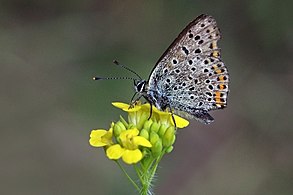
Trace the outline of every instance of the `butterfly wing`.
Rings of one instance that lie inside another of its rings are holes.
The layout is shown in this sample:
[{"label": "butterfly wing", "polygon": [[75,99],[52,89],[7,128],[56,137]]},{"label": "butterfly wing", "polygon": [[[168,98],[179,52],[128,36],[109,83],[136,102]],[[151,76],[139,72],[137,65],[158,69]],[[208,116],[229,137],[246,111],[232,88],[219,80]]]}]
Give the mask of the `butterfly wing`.
[{"label": "butterfly wing", "polygon": [[[205,15],[200,15],[185,28],[163,54],[156,64],[149,78],[149,92],[158,94],[163,97],[164,101],[159,102],[161,108],[168,107],[172,108],[178,113],[186,113],[197,118],[206,117],[207,111],[226,107],[227,103],[228,86],[229,78],[227,69],[221,59],[220,54],[220,48],[216,45],[221,36],[220,32],[215,20],[211,16]],[[203,113],[204,116],[196,116]]]}]

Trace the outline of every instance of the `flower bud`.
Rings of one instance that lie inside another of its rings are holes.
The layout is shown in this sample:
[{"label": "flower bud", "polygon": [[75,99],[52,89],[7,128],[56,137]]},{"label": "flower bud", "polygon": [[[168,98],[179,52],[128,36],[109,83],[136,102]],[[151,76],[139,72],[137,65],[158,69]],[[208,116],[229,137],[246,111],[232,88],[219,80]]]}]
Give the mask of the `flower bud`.
[{"label": "flower bud", "polygon": [[149,139],[152,145],[153,145],[157,142],[159,141],[157,140],[161,140],[157,133],[153,131],[152,132],[151,130]]},{"label": "flower bud", "polygon": [[148,117],[149,114],[143,112],[139,118],[139,119],[136,125],[137,129],[142,129],[149,116]]},{"label": "flower bud", "polygon": [[163,141],[163,145],[164,147],[168,147],[172,145],[175,141],[175,130],[174,126],[170,126],[166,131],[162,139]]},{"label": "flower bud", "polygon": [[118,121],[118,122],[114,124],[113,130],[115,137],[118,137],[122,131],[126,130],[126,128],[121,121]]},{"label": "flower bud", "polygon": [[120,115],[120,120],[127,129],[128,125],[128,124],[124,118]]},{"label": "flower bud", "polygon": [[154,145],[153,143],[151,150],[154,158],[156,158],[161,155],[163,146],[162,147],[162,142],[163,141],[159,140],[157,142],[156,141]]},{"label": "flower bud", "polygon": [[140,136],[141,136],[147,139],[148,141],[149,139],[149,133],[146,129],[142,129],[140,132]]},{"label": "flower bud", "polygon": [[166,124],[161,124],[160,128],[158,132],[158,133],[161,138],[164,136],[165,132],[168,127]]},{"label": "flower bud", "polygon": [[173,149],[173,146],[170,146],[166,148],[166,153],[171,153]]},{"label": "flower bud", "polygon": [[149,130],[153,122],[151,119],[146,121],[145,122],[143,128],[144,129]]},{"label": "flower bud", "polygon": [[158,132],[160,127],[160,124],[156,123],[158,122],[153,122],[150,128],[151,131]]}]

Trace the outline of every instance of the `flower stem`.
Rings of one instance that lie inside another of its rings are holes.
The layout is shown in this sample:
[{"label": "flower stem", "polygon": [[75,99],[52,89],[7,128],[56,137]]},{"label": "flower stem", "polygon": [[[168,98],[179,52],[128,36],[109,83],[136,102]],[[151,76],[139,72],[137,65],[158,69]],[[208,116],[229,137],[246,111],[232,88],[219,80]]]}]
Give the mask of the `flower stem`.
[{"label": "flower stem", "polygon": [[128,179],[139,192],[140,190],[140,188],[138,186],[132,179],[128,174],[121,164],[120,165],[119,161],[115,160],[117,161],[115,161],[120,168],[126,176]]},{"label": "flower stem", "polygon": [[152,177],[153,178],[155,174],[160,161],[161,161],[161,160],[165,153],[165,151],[162,151],[162,153],[156,160],[153,166],[152,165],[152,170],[150,172],[150,177],[152,181]]},{"label": "flower stem", "polygon": [[153,179],[158,165],[161,159],[161,155],[159,158],[153,159],[149,161],[145,164],[144,164],[142,168],[143,170],[142,175],[139,177],[143,179],[141,181],[142,187],[140,193],[142,195],[150,195],[152,194],[151,189]]}]

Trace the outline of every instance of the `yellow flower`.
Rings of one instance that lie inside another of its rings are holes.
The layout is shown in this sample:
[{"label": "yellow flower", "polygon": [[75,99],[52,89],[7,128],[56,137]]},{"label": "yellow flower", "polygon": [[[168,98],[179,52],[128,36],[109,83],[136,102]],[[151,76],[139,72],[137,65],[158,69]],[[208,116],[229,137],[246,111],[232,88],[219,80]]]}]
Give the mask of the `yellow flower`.
[{"label": "yellow flower", "polygon": [[111,146],[106,150],[106,154],[110,160],[111,159],[116,160],[122,157],[122,159],[125,163],[129,164],[133,164],[138,162],[143,158],[143,154],[139,148],[139,146],[148,147],[152,147],[151,143],[148,140],[141,136],[137,136],[139,135],[139,130],[135,128],[133,129],[125,130],[119,135],[119,139],[121,143],[121,146],[120,144],[116,144]]},{"label": "yellow flower", "polygon": [[[109,131],[101,129],[93,130],[91,131],[89,143],[91,143],[89,144],[95,147],[101,147],[111,145],[113,144],[112,138],[113,134],[113,131],[112,126],[109,130]],[[113,127],[113,122],[112,125]]]},{"label": "yellow flower", "polygon": [[[144,104],[140,105],[140,104],[136,105],[132,108],[127,104],[119,102],[113,102],[112,105],[125,111],[129,113],[129,121],[136,125],[139,129],[145,121],[149,118],[150,114],[150,104]],[[173,114],[174,120],[173,121],[172,114],[173,113],[158,110],[155,106],[152,106],[152,114],[151,119],[154,121],[160,122],[160,124],[165,124],[174,126],[174,121],[175,119],[176,125],[176,127],[181,128],[183,128],[189,125],[189,123],[187,120],[180,117],[174,114]],[[143,120],[140,119],[143,118]]]}]

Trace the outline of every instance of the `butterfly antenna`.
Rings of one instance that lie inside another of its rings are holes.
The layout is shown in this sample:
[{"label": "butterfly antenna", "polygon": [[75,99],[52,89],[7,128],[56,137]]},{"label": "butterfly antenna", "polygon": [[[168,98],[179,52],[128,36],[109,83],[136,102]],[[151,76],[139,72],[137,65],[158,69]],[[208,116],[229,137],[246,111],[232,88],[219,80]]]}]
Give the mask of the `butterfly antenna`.
[{"label": "butterfly antenna", "polygon": [[93,77],[93,80],[136,80],[136,79],[128,77]]},{"label": "butterfly antenna", "polygon": [[131,69],[121,64],[116,60],[114,60],[113,63],[121,67],[134,74],[141,80],[142,80],[141,76],[137,73]]}]

